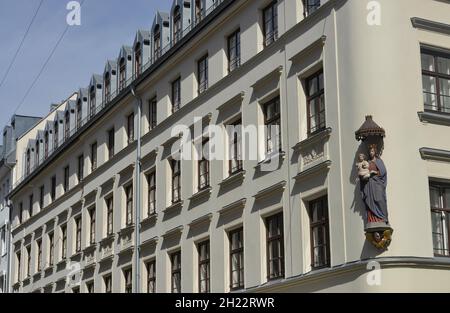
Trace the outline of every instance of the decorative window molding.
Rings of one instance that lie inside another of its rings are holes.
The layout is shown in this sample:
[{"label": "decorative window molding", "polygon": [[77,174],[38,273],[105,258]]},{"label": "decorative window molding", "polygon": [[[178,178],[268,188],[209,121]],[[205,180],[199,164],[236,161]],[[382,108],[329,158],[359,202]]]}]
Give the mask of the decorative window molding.
[{"label": "decorative window molding", "polygon": [[328,171],[331,167],[332,163],[332,161],[328,160],[317,165],[307,169],[306,170],[301,172],[296,176],[294,178],[297,182],[301,181],[311,176],[324,171]]},{"label": "decorative window molding", "polygon": [[242,199],[236,201],[223,207],[219,212],[220,215],[224,215],[232,212],[236,210],[243,210],[245,207],[247,199],[246,198],[242,198]]},{"label": "decorative window molding", "polygon": [[256,198],[254,199],[257,201],[265,199],[268,197],[274,195],[272,194],[280,193],[284,192],[284,191],[286,187],[286,181],[282,181],[278,183],[260,191],[252,197]]},{"label": "decorative window molding", "polygon": [[213,215],[214,214],[211,213],[207,214],[194,220],[188,225],[190,228],[194,228],[195,227],[206,223],[210,223],[212,219]]},{"label": "decorative window molding", "polygon": [[441,125],[446,126],[450,126],[450,114],[443,113],[437,112],[418,112],[418,114],[419,118],[422,123],[429,123]]},{"label": "decorative window molding", "polygon": [[439,22],[429,20],[417,17],[414,17],[410,19],[414,28],[436,32],[448,35],[450,35],[450,24],[447,24]]},{"label": "decorative window molding", "polygon": [[422,159],[427,160],[439,161],[446,162],[450,162],[450,151],[446,150],[437,149],[429,148],[422,148],[419,150],[421,155]]}]

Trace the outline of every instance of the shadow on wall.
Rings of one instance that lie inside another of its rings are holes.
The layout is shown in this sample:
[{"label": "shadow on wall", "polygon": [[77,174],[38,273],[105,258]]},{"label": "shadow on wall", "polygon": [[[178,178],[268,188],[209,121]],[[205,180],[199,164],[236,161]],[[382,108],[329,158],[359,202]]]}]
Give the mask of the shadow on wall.
[{"label": "shadow on wall", "polygon": [[[365,229],[365,222],[367,219],[367,212],[362,197],[360,189],[360,181],[358,176],[358,172],[356,166],[359,156],[361,153],[368,156],[368,146],[375,143],[380,147],[379,151],[381,157],[383,150],[384,146],[384,142],[382,141],[373,142],[368,140],[368,141],[360,144],[355,154],[352,166],[352,170],[349,179],[350,184],[354,186],[354,194],[353,201],[350,208],[353,212],[358,214],[361,218],[362,223]],[[384,252],[375,248],[372,244],[365,240],[361,253],[360,258],[362,260],[373,258],[378,256]],[[361,236],[365,236],[362,233]]]}]

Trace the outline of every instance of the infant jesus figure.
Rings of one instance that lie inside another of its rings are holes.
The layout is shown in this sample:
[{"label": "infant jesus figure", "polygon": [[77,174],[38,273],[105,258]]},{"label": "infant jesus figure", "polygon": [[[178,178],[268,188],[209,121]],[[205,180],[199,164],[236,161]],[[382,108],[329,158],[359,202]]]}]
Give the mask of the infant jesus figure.
[{"label": "infant jesus figure", "polygon": [[367,160],[367,158],[365,154],[361,153],[360,155],[359,153],[359,161],[356,165],[358,172],[359,177],[366,180],[370,178],[371,176],[371,174],[369,168],[369,164]]}]

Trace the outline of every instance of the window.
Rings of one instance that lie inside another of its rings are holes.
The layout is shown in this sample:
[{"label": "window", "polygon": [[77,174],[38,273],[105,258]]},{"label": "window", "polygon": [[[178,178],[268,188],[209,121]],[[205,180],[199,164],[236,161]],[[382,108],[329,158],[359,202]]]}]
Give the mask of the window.
[{"label": "window", "polygon": [[321,70],[307,79],[306,82],[307,107],[308,125],[308,136],[322,130],[326,127],[325,114],[324,84],[324,80],[323,71]]},{"label": "window", "polygon": [[330,257],[329,234],[328,204],[328,199],[326,196],[310,202],[309,206],[310,224],[311,250],[312,268],[317,269],[330,266]]},{"label": "window", "polygon": [[97,144],[95,141],[95,143],[91,145],[91,172],[95,171],[97,167]]},{"label": "window", "polygon": [[182,35],[182,24],[181,11],[179,6],[178,6],[174,9],[173,20],[173,44],[175,44],[181,39]]},{"label": "window", "polygon": [[37,272],[41,271],[42,269],[42,240],[38,240],[36,243],[37,249]]},{"label": "window", "polygon": [[29,175],[31,171],[31,152],[29,148],[26,153],[26,175]]},{"label": "window", "polygon": [[17,278],[16,280],[18,283],[21,279],[21,254],[19,251],[17,254],[16,252],[17,268],[16,266],[17,270],[16,277]]},{"label": "window", "polygon": [[133,223],[133,185],[131,185],[125,188],[126,198],[126,226],[131,226]]},{"label": "window", "polygon": [[159,58],[161,55],[161,37],[160,26],[158,25],[156,25],[154,29],[153,41],[154,43],[154,58],[155,60]]},{"label": "window", "polygon": [[115,129],[113,128],[108,131],[108,158],[111,159],[114,157],[115,153]]},{"label": "window", "polygon": [[421,54],[422,64],[422,70],[423,90],[424,104],[426,110],[450,113],[450,53],[439,52],[423,48]]},{"label": "window", "polygon": [[319,8],[321,4],[320,5],[320,0],[303,0],[304,6],[304,17],[307,17]]},{"label": "window", "polygon": [[264,115],[266,130],[266,153],[269,155],[282,151],[281,141],[280,114],[280,99],[281,98],[277,97],[264,105]]},{"label": "window", "polygon": [[208,89],[208,55],[207,55],[203,57],[198,61],[197,71],[198,87],[198,94],[202,93]]},{"label": "window", "polygon": [[64,225],[62,226],[61,227],[62,242],[61,247],[61,258],[62,260],[66,259],[67,255],[67,225]]},{"label": "window", "polygon": [[27,278],[31,276],[31,272],[32,258],[31,246],[27,246],[29,247],[26,247],[27,256],[27,260],[26,269],[25,277],[27,277]]},{"label": "window", "polygon": [[172,113],[174,113],[180,109],[181,105],[181,79],[179,78],[172,83]]},{"label": "window", "polygon": [[200,22],[202,20],[203,16],[203,1],[201,0],[195,0],[195,22],[196,24]]},{"label": "window", "polygon": [[173,204],[177,203],[181,201],[181,162],[178,160],[174,160],[174,159],[169,162],[171,162],[172,180],[172,202]]},{"label": "window", "polygon": [[80,99],[77,104],[77,123],[77,129],[80,129],[82,125],[82,100]]},{"label": "window", "polygon": [[110,275],[108,275],[104,277],[105,293],[110,294],[108,293],[112,293],[112,276]]},{"label": "window", "polygon": [[150,262],[149,261],[146,265],[147,273],[147,292],[150,293],[156,293],[156,261],[154,260]]},{"label": "window", "polygon": [[126,62],[125,58],[121,58],[120,60],[119,67],[119,90],[121,90],[125,88],[126,86]]},{"label": "window", "polygon": [[132,269],[129,269],[124,271],[125,285],[125,293],[132,293]]},{"label": "window", "polygon": [[95,243],[96,237],[95,239],[96,233],[96,211],[95,207],[89,210],[90,225],[89,242],[92,245],[96,244]]},{"label": "window", "polygon": [[241,228],[236,230],[229,233],[230,245],[230,290],[238,290],[244,288],[244,249],[243,232],[243,228]]},{"label": "window", "polygon": [[242,145],[242,123],[241,118],[235,122],[229,126],[230,131],[228,132],[229,140],[229,174],[230,176],[243,170],[243,166]]},{"label": "window", "polygon": [[148,193],[148,216],[150,216],[154,214],[156,214],[156,172],[152,172],[151,174],[147,175]]},{"label": "window", "polygon": [[113,197],[111,197],[106,200],[107,212],[107,236],[112,235],[113,231]]},{"label": "window", "polygon": [[64,131],[65,140],[67,140],[70,136],[70,112],[68,111],[66,111],[65,116],[65,133]]},{"label": "window", "polygon": [[128,144],[132,143],[134,140],[134,112],[127,117],[127,130]]},{"label": "window", "polygon": [[33,215],[33,208],[34,200],[34,196],[32,193],[29,197],[29,200],[28,215],[30,219]]},{"label": "window", "polygon": [[264,45],[268,46],[278,39],[278,24],[277,5],[277,1],[274,1],[267,7],[263,10],[263,23]]},{"label": "window", "polygon": [[210,293],[210,244],[209,240],[198,245],[199,261],[199,293]]},{"label": "window", "polygon": [[49,154],[49,135],[48,130],[46,133],[45,131],[44,140],[44,158],[47,159]]},{"label": "window", "polygon": [[1,256],[4,256],[6,253],[6,231],[5,227],[2,227],[1,230]]},{"label": "window", "polygon": [[150,130],[154,129],[157,125],[157,101],[156,97],[149,101],[149,130]]},{"label": "window", "polygon": [[279,279],[284,277],[284,242],[283,219],[283,213],[278,214],[273,216],[266,219],[267,235],[267,260],[268,280],[274,280]]},{"label": "window", "polygon": [[23,204],[21,201],[19,204],[19,223],[21,224],[24,220],[24,213]]},{"label": "window", "polygon": [[70,171],[70,167],[68,166],[64,168],[64,177],[63,184],[64,192],[67,192],[69,189],[69,185]]},{"label": "window", "polygon": [[81,182],[84,178],[84,155],[80,155],[78,158],[78,171],[77,175],[78,177],[78,181]]},{"label": "window", "polygon": [[181,293],[181,251],[180,251],[173,253],[171,256],[171,289],[172,293]]},{"label": "window", "polygon": [[35,167],[37,167],[40,163],[40,149],[39,138],[36,142],[36,146],[35,161]]},{"label": "window", "polygon": [[55,121],[54,126],[54,145],[53,143],[54,149],[52,150],[56,150],[58,148],[59,142],[59,128],[58,121]]},{"label": "window", "polygon": [[87,293],[92,294],[94,293],[94,282],[92,281],[87,283],[86,282],[86,287]]},{"label": "window", "polygon": [[441,256],[450,257],[450,252],[449,243],[450,239],[449,235],[450,217],[450,186],[433,182],[430,185],[430,199],[431,205],[432,225],[433,247],[435,256]]},{"label": "window", "polygon": [[41,211],[44,207],[45,187],[44,185],[40,187],[39,198],[39,204]]},{"label": "window", "polygon": [[52,176],[51,181],[51,197],[52,203],[56,198],[56,176]]},{"label": "window", "polygon": [[76,253],[81,252],[81,242],[82,228],[82,224],[81,217],[79,217],[75,219],[76,234],[75,235],[75,251]]},{"label": "window", "polygon": [[89,104],[90,111],[90,117],[92,118],[96,113],[96,91],[95,86],[91,86],[90,93],[90,99],[89,97],[90,105]]},{"label": "window", "polygon": [[240,34],[240,30],[238,30],[228,37],[228,69],[230,73],[241,65],[241,55]]},{"label": "window", "polygon": [[209,156],[209,139],[207,139],[203,141],[202,146],[202,151],[201,160],[198,161],[198,190],[200,191],[206,189],[210,186],[210,177],[209,173],[210,169]]},{"label": "window", "polygon": [[109,72],[105,74],[104,81],[104,99],[106,103],[111,101],[111,76]]},{"label": "window", "polygon": [[141,74],[142,64],[142,53],[141,44],[139,43],[137,43],[135,47],[135,75],[136,77],[140,75]]},{"label": "window", "polygon": [[49,265],[51,268],[54,264],[54,234],[53,232],[48,235],[49,243]]}]

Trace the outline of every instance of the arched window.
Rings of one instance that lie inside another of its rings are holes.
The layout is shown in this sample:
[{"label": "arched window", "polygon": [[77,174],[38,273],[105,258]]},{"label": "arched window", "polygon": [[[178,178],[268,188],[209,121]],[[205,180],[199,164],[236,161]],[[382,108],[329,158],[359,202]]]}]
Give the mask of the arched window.
[{"label": "arched window", "polygon": [[157,24],[154,28],[153,40],[154,42],[154,56],[155,60],[159,58],[161,55],[161,35],[160,26]]},{"label": "arched window", "polygon": [[40,140],[39,138],[36,142],[36,146],[35,161],[35,167],[39,165],[40,161]]},{"label": "arched window", "polygon": [[119,89],[121,90],[125,88],[126,84],[126,61],[124,57],[123,56],[120,60],[119,78]]},{"label": "arched window", "polygon": [[58,146],[59,142],[59,124],[57,119],[54,124],[54,149],[55,151]]},{"label": "arched window", "polygon": [[173,13],[173,44],[175,44],[181,39],[182,31],[182,27],[181,10],[179,6],[176,6]]},{"label": "arched window", "polygon": [[142,52],[141,45],[138,41],[135,46],[135,75],[138,76],[141,74],[142,62]]},{"label": "arched window", "polygon": [[104,93],[104,98],[105,102],[109,102],[111,97],[111,79],[110,74],[111,73],[107,72],[104,77],[104,82],[105,86]]}]

